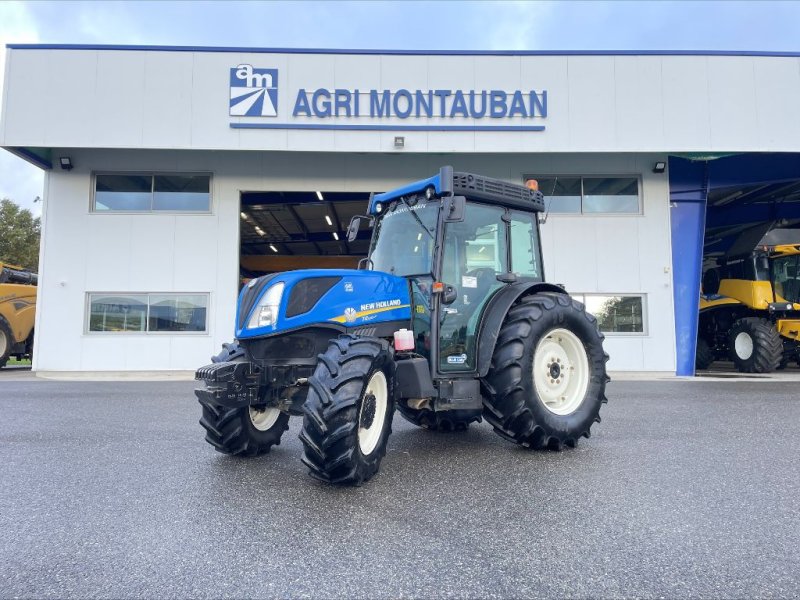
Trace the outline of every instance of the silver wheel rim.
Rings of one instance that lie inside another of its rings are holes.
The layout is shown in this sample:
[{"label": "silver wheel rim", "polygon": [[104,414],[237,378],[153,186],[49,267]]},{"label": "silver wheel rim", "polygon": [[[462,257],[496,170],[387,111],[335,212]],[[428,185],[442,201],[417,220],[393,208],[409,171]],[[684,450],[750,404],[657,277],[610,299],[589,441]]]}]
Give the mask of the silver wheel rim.
[{"label": "silver wheel rim", "polygon": [[[370,455],[377,447],[385,422],[388,403],[388,387],[386,377],[382,371],[376,371],[369,380],[362,399],[358,423],[358,440],[361,453],[365,456]],[[368,413],[371,405],[375,407],[371,420]]]},{"label": "silver wheel rim", "polygon": [[2,357],[5,353],[7,349],[7,344],[8,342],[7,337],[4,331],[0,330],[0,357]]},{"label": "silver wheel rim", "polygon": [[569,415],[576,411],[584,401],[589,381],[589,361],[584,345],[578,337],[569,330],[559,328],[551,331],[539,341],[534,352],[533,363],[534,383],[537,396],[548,411],[558,415]]},{"label": "silver wheel rim", "polygon": [[276,408],[265,407],[261,409],[257,409],[253,407],[249,407],[249,417],[254,428],[260,431],[267,431],[273,427],[277,421],[281,411]]},{"label": "silver wheel rim", "polygon": [[752,337],[746,332],[740,332],[736,337],[734,341],[734,347],[737,357],[742,360],[747,360],[753,355],[754,345]]}]

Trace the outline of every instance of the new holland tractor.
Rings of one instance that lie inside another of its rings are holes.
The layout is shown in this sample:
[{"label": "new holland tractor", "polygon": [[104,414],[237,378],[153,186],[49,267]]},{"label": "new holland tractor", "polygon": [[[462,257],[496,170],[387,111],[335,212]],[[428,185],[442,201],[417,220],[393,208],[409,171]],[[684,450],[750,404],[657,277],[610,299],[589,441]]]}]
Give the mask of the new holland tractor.
[{"label": "new holland tractor", "polygon": [[759,245],[750,255],[722,258],[718,267],[707,270],[703,279],[703,292],[700,303],[696,365],[697,369],[706,369],[717,359],[729,357],[739,371],[749,373],[768,373],[800,359],[800,243],[766,246]]},{"label": "new holland tractor", "polygon": [[355,270],[301,270],[274,274],[251,280],[240,292],[236,320],[236,341],[195,374],[206,385],[197,390],[207,442],[224,454],[253,456],[265,453],[281,439],[291,415],[302,416],[303,461],[314,477],[329,483],[358,485],[374,476],[385,453],[395,407],[409,422],[433,430],[459,430],[484,417],[501,437],[530,449],[560,449],[588,436],[605,398],[607,359],[596,319],[559,286],[544,282],[538,216],[545,209],[542,194],[534,189],[443,167],[436,176],[369,198],[369,215],[352,219],[347,238],[354,240],[363,221],[373,225],[369,254]]},{"label": "new holland tractor", "polygon": [[38,275],[23,268],[0,263],[0,368],[5,366],[10,357],[14,357],[19,360],[31,357],[32,352]]}]

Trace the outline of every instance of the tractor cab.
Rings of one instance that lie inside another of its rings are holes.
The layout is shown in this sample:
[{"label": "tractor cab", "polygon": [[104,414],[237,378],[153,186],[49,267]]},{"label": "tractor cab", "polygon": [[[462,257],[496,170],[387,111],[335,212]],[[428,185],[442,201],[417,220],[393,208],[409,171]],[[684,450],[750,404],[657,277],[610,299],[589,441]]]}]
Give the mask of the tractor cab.
[{"label": "tractor cab", "polygon": [[444,167],[438,175],[371,198],[370,217],[355,217],[349,231],[349,237],[355,238],[361,220],[371,218],[374,226],[369,256],[364,262],[370,269],[408,278],[411,287],[413,328],[417,352],[428,358],[434,357],[432,368],[439,373],[473,372],[477,370],[477,340],[485,306],[502,288],[510,285],[542,282],[544,278],[539,237],[538,213],[544,209],[542,194],[537,191],[471,174],[454,173],[450,167]]},{"label": "tractor cab", "polygon": [[772,283],[776,302],[784,302],[793,304],[796,310],[800,310],[800,245],[782,245],[766,248],[770,258],[770,276]]}]

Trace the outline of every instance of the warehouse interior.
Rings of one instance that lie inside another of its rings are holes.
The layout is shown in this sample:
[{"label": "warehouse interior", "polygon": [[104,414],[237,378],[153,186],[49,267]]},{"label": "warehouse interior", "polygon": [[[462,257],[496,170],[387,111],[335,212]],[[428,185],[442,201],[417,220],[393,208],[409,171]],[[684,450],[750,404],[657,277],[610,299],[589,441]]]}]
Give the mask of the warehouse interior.
[{"label": "warehouse interior", "polygon": [[240,272],[243,280],[271,273],[296,269],[321,268],[353,268],[368,251],[370,231],[363,227],[357,240],[349,242],[346,235],[347,226],[354,215],[364,214],[370,194],[361,192],[299,191],[241,192],[240,229]]}]

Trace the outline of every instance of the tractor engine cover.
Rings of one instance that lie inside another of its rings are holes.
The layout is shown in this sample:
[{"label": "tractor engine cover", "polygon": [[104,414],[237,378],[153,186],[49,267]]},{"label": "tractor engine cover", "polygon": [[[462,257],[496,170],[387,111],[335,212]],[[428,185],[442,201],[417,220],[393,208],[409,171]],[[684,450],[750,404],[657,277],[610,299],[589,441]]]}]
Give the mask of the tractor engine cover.
[{"label": "tractor engine cover", "polygon": [[408,326],[411,320],[411,304],[408,280],[378,271],[340,269],[288,271],[251,280],[241,291],[237,307],[236,338],[243,341],[315,326],[327,327],[341,331],[352,331],[371,336],[391,336],[394,330]]}]

